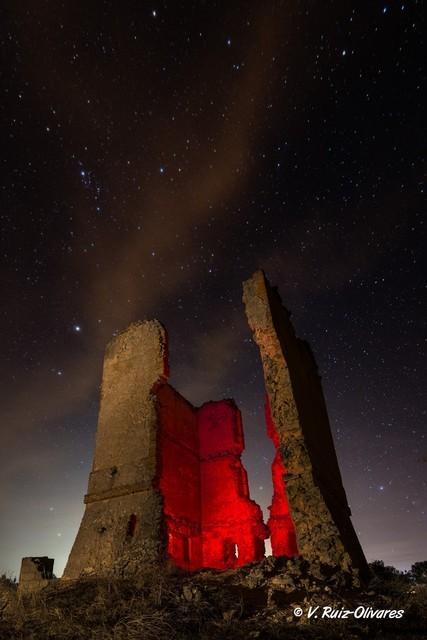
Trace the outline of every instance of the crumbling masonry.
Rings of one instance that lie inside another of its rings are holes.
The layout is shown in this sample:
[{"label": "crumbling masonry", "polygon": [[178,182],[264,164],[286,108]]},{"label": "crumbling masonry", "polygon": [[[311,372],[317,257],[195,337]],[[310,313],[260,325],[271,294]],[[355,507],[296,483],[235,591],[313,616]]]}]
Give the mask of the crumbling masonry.
[{"label": "crumbling masonry", "polygon": [[283,307],[277,289],[270,286],[263,272],[258,271],[244,285],[244,300],[248,321],[261,354],[267,395],[266,414],[268,429],[276,447],[276,457],[273,463],[274,496],[269,525],[271,533],[273,552],[276,556],[274,537],[280,547],[282,534],[280,515],[278,521],[275,512],[276,494],[285,492],[296,535],[298,553],[310,562],[341,567],[345,571],[356,568],[364,575],[367,571],[366,560],[350,519],[351,514],[343,486],[331,432],[324,398],[316,364],[308,343],[296,337],[288,311]]},{"label": "crumbling masonry", "polygon": [[93,466],[90,476],[84,516],[63,576],[72,579],[85,575],[132,575],[168,562],[192,571],[202,568],[226,569],[261,560],[264,555],[264,540],[270,536],[273,555],[300,555],[310,561],[350,570],[354,568],[365,569],[366,563],[352,525],[338,465],[317,369],[308,345],[296,337],[287,312],[262,272],[256,272],[244,285],[244,302],[249,323],[260,351],[265,376],[267,430],[277,449],[272,468],[274,493],[268,524],[264,525],[260,507],[250,499],[246,472],[241,461],[244,442],[240,411],[232,400],[209,402],[196,409],[168,383],[167,335],[163,326],[156,320],[136,323],[111,341],[105,355],[100,409]]}]

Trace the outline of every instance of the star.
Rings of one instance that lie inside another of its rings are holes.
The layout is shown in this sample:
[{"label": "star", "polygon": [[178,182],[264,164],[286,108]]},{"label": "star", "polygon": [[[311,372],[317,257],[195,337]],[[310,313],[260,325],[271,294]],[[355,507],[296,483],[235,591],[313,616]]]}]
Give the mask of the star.
[{"label": "star", "polygon": [[[46,511],[58,519],[56,485],[61,459],[74,459],[72,500],[78,501],[92,458],[88,456],[96,429],[95,402],[103,350],[109,338],[135,320],[159,316],[171,333],[171,369],[178,385],[200,402],[234,395],[244,417],[248,482],[265,507],[271,503],[273,447],[265,432],[264,383],[258,351],[248,329],[241,304],[241,282],[262,266],[295,316],[295,329],[309,342],[316,357],[346,490],[353,497],[353,522],[361,532],[366,554],[382,553],[387,564],[418,558],[425,535],[419,521],[421,492],[425,487],[422,392],[421,295],[425,256],[421,249],[422,218],[417,203],[422,172],[416,150],[422,122],[420,99],[420,2],[355,3],[342,14],[338,4],[325,22],[321,3],[310,3],[308,21],[301,11],[296,28],[307,27],[303,57],[292,55],[293,42],[285,28],[292,13],[285,2],[271,14],[259,6],[229,12],[218,3],[201,3],[196,13],[184,3],[119,7],[114,24],[104,11],[77,33],[58,2],[51,23],[30,22],[11,2],[11,29],[7,28],[4,161],[1,190],[5,203],[0,214],[6,232],[1,254],[7,266],[6,291],[8,302],[0,316],[9,375],[5,376],[13,414],[5,426],[13,443],[0,462],[0,476],[14,456],[28,475],[18,474],[8,491],[10,510],[1,515],[10,520],[19,503],[19,540],[11,536],[12,553],[1,570],[16,571],[16,557],[39,552],[32,545],[44,532]],[[30,464],[40,451],[53,462],[43,472],[50,481],[49,493],[25,490],[33,468],[22,464],[27,450]],[[50,535],[79,525],[77,512],[57,524]],[[395,513],[411,509],[391,527],[375,508]],[[43,506],[28,527],[24,517],[33,498]],[[68,553],[69,535],[56,539],[62,558]],[[38,77],[39,39],[46,78]],[[25,72],[19,73],[22,42],[26,42]],[[404,539],[406,547],[391,551],[391,541]],[[57,28],[66,47],[57,55]],[[86,324],[90,309],[95,330]],[[149,83],[134,80],[139,72]],[[157,37],[164,24],[169,32]]]}]

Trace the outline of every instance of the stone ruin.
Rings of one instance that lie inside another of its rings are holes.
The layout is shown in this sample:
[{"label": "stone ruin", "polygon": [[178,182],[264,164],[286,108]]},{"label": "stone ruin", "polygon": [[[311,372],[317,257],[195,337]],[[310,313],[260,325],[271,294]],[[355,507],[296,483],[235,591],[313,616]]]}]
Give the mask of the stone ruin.
[{"label": "stone ruin", "polygon": [[41,557],[26,557],[22,559],[19,580],[19,590],[21,594],[26,593],[26,594],[36,592],[45,587],[54,576],[53,571],[54,559],[48,558],[46,555]]},{"label": "stone ruin", "polygon": [[62,579],[77,579],[83,576],[129,576],[170,564],[188,571],[206,568],[220,570],[236,568],[264,558],[264,540],[270,536],[273,556],[301,557],[310,563],[337,568],[343,572],[366,574],[366,561],[351,522],[316,364],[308,344],[296,337],[288,312],[282,305],[276,289],[271,287],[262,271],[258,271],[243,285],[246,314],[261,356],[265,379],[267,430],[277,450],[272,466],[273,496],[269,521],[264,525],[261,509],[250,497],[246,472],[241,461],[244,442],[241,414],[233,400],[211,401],[195,408],[168,383],[168,349],[166,329],[156,320],[135,323],[109,343],[105,354],[100,407],[93,467],[90,475],[84,515]]}]

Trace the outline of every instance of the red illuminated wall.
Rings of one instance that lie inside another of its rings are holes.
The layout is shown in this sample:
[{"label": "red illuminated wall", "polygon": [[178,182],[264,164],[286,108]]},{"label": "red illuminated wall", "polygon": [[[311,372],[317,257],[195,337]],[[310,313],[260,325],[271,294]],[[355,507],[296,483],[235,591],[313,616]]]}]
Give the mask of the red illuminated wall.
[{"label": "red illuminated wall", "polygon": [[167,536],[167,551],[178,566],[192,570],[202,567],[201,528],[201,496],[199,450],[199,442],[196,411],[184,398],[166,383],[157,389],[158,408],[160,428],[159,439],[160,460],[159,487],[163,497],[163,506]]},{"label": "red illuminated wall", "polygon": [[249,562],[262,559],[264,555],[264,540],[268,535],[268,531],[263,522],[261,508],[249,497],[248,478],[240,458],[244,448],[244,439],[240,412],[232,400],[205,403],[197,412],[200,448],[201,476],[203,557],[203,566],[221,569],[240,566]]},{"label": "red illuminated wall", "polygon": [[[245,446],[240,412],[232,400],[209,402],[196,409],[167,383],[157,389],[159,424],[159,487],[163,496],[168,554],[179,567],[189,570],[204,568],[228,569],[262,559],[264,555],[264,539],[271,533],[273,555],[292,555],[296,553],[295,535],[286,499],[281,460],[278,451],[273,465],[274,495],[268,527],[263,523],[261,508],[249,497],[248,478],[240,458]],[[269,433],[277,445],[271,418],[267,417]]]},{"label": "red illuminated wall", "polygon": [[279,446],[279,439],[272,418],[268,398],[266,398],[265,411],[268,435],[272,440],[276,449],[276,453],[272,465],[273,495],[272,504],[269,508],[270,512],[270,517],[268,521],[268,527],[270,532],[272,552],[273,556],[293,556],[298,554],[295,530],[291,517],[286,493],[285,478],[285,468],[280,455]]}]

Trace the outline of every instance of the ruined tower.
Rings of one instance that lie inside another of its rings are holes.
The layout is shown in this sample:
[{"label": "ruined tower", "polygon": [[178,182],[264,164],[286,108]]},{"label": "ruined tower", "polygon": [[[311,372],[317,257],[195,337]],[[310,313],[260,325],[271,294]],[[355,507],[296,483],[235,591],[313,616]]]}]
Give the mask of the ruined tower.
[{"label": "ruined tower", "polygon": [[105,355],[100,408],[93,467],[90,475],[84,516],[63,575],[64,579],[74,579],[84,575],[115,576],[131,575],[168,561],[183,569],[194,571],[203,568],[226,569],[261,560],[264,555],[264,540],[270,536],[273,556],[301,555],[310,562],[331,565],[347,571],[357,568],[364,572],[366,563],[350,519],[350,512],[343,487],[316,365],[308,345],[297,338],[276,290],[271,288],[262,272],[256,272],[244,285],[244,302],[249,323],[260,351],[265,377],[267,430],[277,449],[272,468],[274,494],[268,524],[264,524],[260,507],[250,499],[246,472],[241,461],[244,442],[241,414],[233,400],[223,400],[194,407],[168,383],[167,332],[157,320],[134,323],[110,342]]},{"label": "ruined tower", "polygon": [[157,471],[157,448],[158,436],[156,402],[152,390],[155,385],[167,381],[167,344],[165,330],[157,321],[132,324],[125,333],[112,339],[105,352],[100,406],[93,464],[89,480],[85,512],[64,572],[63,578],[76,578],[82,575],[119,573],[135,563],[149,564],[155,562],[159,556],[162,540],[162,500],[156,479]]},{"label": "ruined tower", "polygon": [[168,371],[167,337],[162,325],[156,320],[133,324],[110,342],[105,355],[100,408],[93,466],[90,476],[84,516],[62,578],[73,579],[85,575],[130,575],[161,563],[168,558],[181,568],[192,570],[208,567],[219,569],[230,568],[263,558],[264,540],[268,535],[259,506],[250,499],[247,476],[240,459],[244,444],[240,412],[232,400],[206,403],[199,408],[194,407],[167,383]]}]

